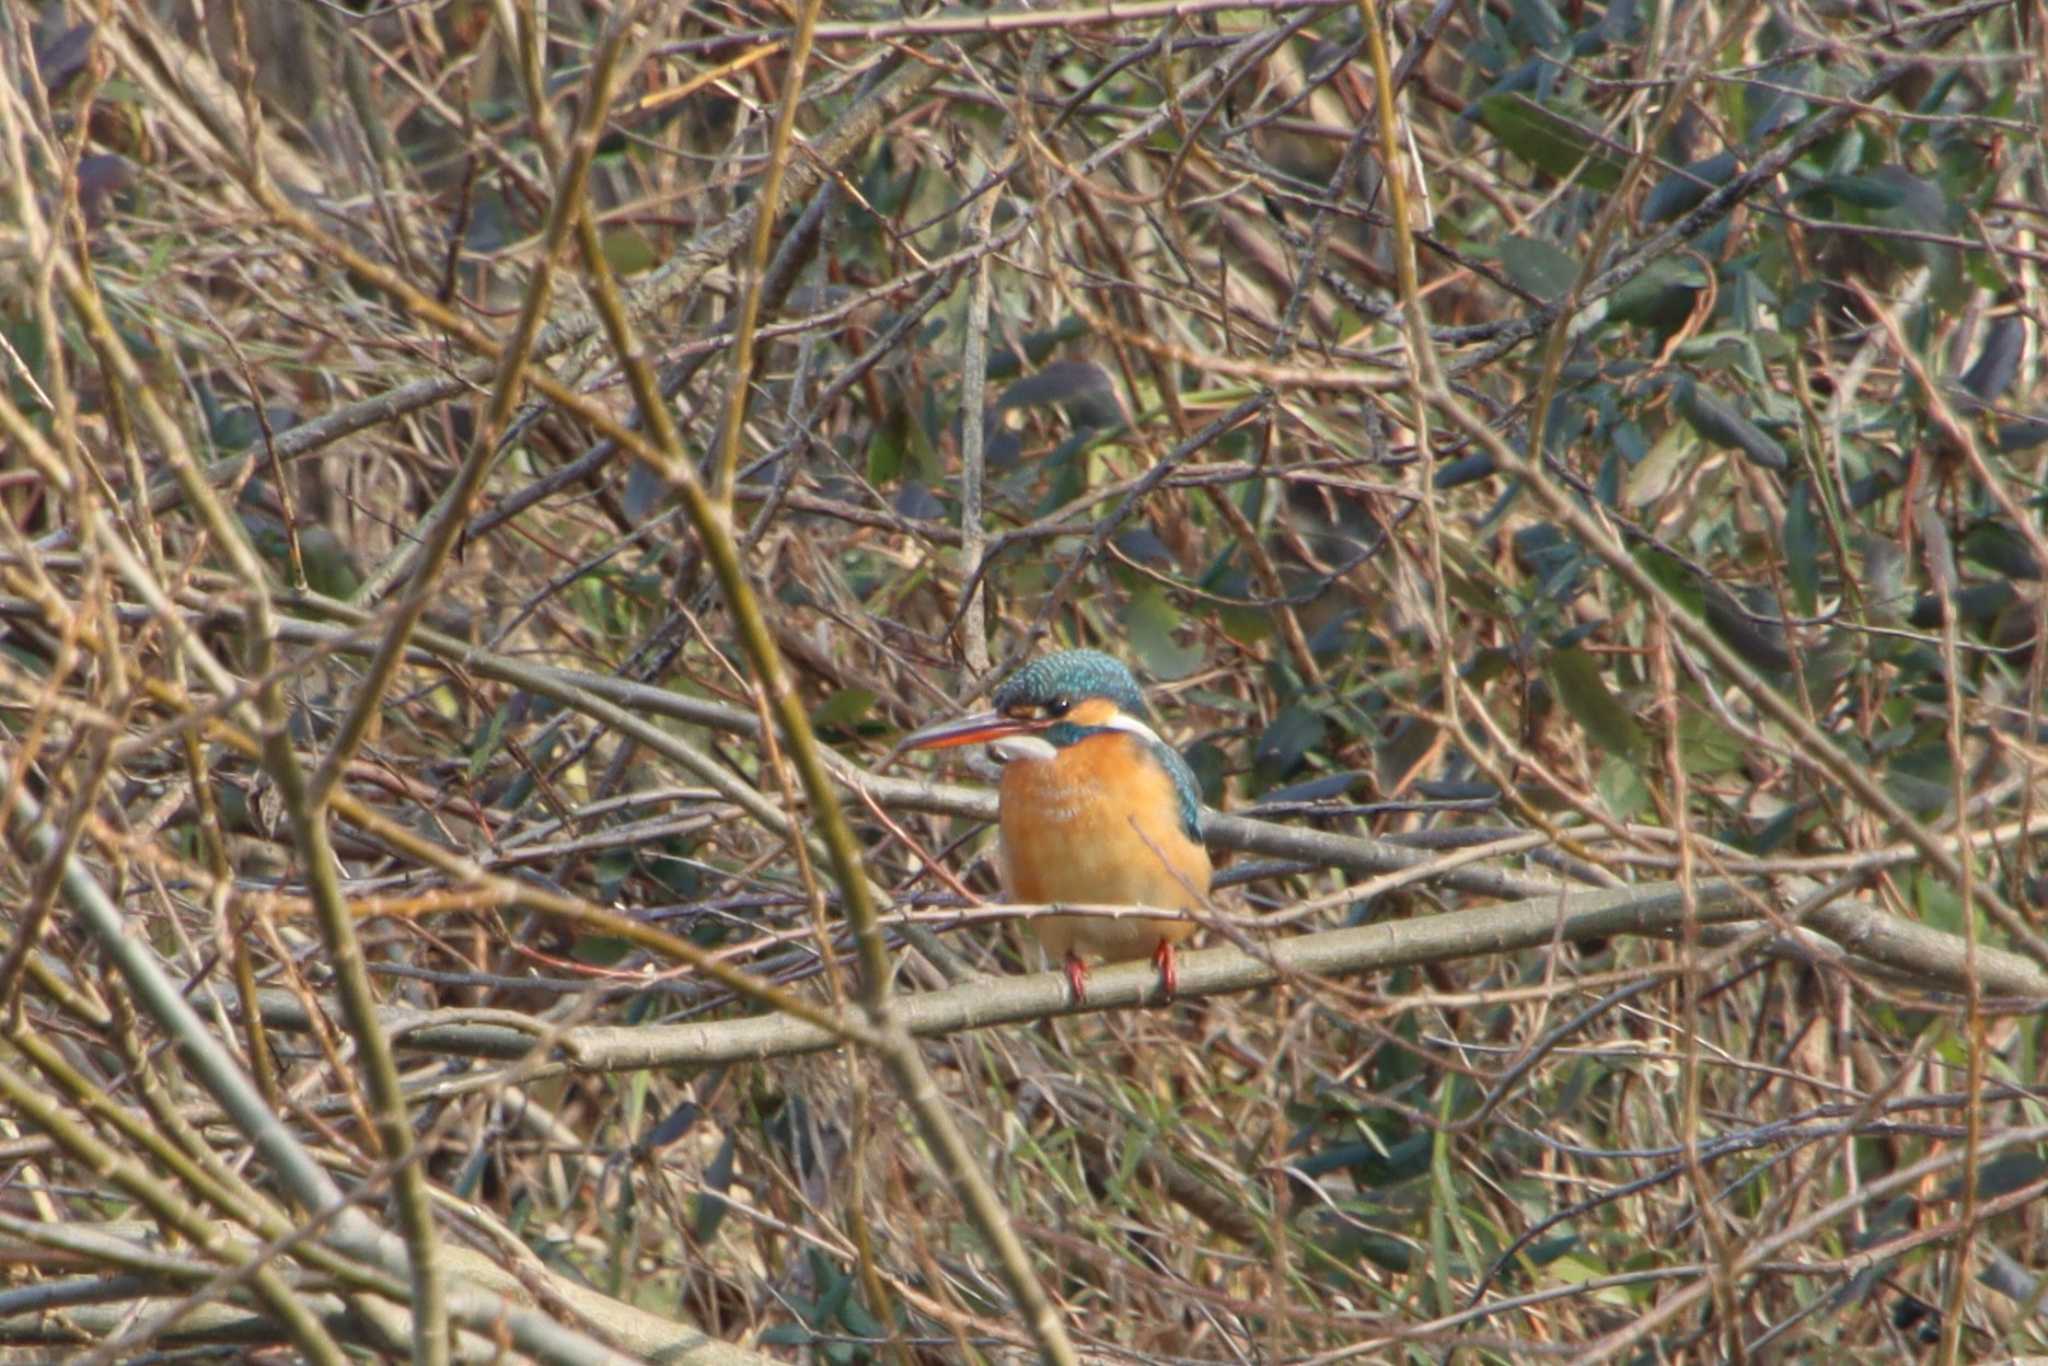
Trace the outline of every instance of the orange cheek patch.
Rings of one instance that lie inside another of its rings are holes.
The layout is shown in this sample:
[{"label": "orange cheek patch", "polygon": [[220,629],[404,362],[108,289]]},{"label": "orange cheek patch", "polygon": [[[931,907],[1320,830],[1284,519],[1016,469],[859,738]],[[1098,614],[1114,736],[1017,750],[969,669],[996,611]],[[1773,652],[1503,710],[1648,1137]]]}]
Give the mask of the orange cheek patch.
[{"label": "orange cheek patch", "polygon": [[1082,701],[1071,708],[1064,719],[1072,723],[1084,726],[1100,726],[1108,724],[1118,713],[1114,702],[1101,698],[1091,698]]}]

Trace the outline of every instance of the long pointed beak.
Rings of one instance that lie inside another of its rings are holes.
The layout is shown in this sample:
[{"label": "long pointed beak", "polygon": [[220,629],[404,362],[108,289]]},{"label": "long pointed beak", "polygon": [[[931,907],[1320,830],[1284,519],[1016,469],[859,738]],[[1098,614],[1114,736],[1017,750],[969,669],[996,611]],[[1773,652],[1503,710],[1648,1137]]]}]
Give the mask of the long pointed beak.
[{"label": "long pointed beak", "polygon": [[909,750],[951,747],[984,743],[1042,728],[1040,724],[1016,719],[994,711],[986,711],[922,727],[902,737],[890,753],[891,759]]}]

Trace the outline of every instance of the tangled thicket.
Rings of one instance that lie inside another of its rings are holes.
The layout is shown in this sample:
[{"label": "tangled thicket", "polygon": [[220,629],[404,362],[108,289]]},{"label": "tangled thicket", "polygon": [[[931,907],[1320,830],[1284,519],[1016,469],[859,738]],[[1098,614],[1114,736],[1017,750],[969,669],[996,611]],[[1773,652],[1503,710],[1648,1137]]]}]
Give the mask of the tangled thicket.
[{"label": "tangled thicket", "polygon": [[[2044,158],[2044,10],[2032,5],[1122,3],[1077,9],[495,4],[48,4],[5,10],[0,398],[0,1113],[1,1345],[125,1358],[152,1347],[593,1359],[1101,1359],[1659,1359],[1933,1352],[1948,1360],[2042,1351],[2040,1004],[2048,999],[2040,809]],[[1109,648],[1135,665],[1204,785],[1221,888],[1171,1007],[1141,965],[1101,971],[1084,1013],[1021,944],[988,866],[988,785],[889,755],[893,739],[1058,643]]]}]

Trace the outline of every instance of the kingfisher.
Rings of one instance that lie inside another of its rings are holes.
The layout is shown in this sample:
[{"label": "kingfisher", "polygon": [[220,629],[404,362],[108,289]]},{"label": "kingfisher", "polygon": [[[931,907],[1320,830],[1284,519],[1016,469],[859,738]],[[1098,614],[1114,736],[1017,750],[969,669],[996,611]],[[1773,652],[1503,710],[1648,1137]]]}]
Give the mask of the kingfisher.
[{"label": "kingfisher", "polygon": [[[1186,762],[1153,730],[1142,691],[1124,664],[1097,650],[1055,652],[1023,666],[993,691],[992,710],[921,728],[904,737],[897,751],[986,743],[1004,766],[999,791],[1000,868],[1006,896],[1019,903],[1129,905],[1184,912],[1201,909],[1210,889],[1212,865],[1200,833],[1200,788]],[[1175,946],[1197,928],[1194,920],[1050,914],[1029,922],[1048,955],[1061,961],[1077,1004],[1087,998],[1087,954],[1110,961],[1153,960],[1166,999],[1177,993]]]}]

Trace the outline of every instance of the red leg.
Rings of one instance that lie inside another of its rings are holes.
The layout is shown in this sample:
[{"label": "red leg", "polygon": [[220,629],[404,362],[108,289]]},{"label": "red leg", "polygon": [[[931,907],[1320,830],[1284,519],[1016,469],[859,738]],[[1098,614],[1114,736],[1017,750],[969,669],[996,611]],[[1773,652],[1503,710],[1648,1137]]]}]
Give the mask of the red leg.
[{"label": "red leg", "polygon": [[1160,974],[1163,1000],[1170,1001],[1176,996],[1178,987],[1178,975],[1175,945],[1171,940],[1161,939],[1154,948],[1152,959]]},{"label": "red leg", "polygon": [[1076,951],[1070,949],[1064,957],[1063,968],[1077,1005],[1085,1001],[1087,994],[1088,969],[1085,962]]}]

